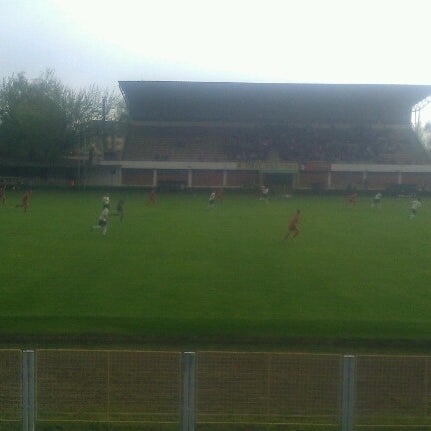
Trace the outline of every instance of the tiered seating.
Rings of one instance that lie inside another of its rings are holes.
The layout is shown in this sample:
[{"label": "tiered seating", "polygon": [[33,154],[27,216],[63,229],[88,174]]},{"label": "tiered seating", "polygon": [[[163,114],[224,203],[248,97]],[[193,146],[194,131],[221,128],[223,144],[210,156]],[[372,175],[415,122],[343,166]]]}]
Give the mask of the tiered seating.
[{"label": "tiered seating", "polygon": [[158,160],[181,161],[226,161],[227,157],[223,149],[223,143],[220,137],[215,133],[202,128],[197,129],[179,128],[161,128],[135,127],[131,133],[128,140],[124,159],[129,160]]},{"label": "tiered seating", "polygon": [[412,129],[407,126],[385,126],[369,125],[365,126],[337,125],[309,125],[275,125],[247,127],[134,127],[131,131],[126,147],[124,160],[204,161],[212,162],[227,161],[254,161],[277,160],[301,162],[314,161],[353,163],[421,163],[428,159],[426,152],[418,140]]}]

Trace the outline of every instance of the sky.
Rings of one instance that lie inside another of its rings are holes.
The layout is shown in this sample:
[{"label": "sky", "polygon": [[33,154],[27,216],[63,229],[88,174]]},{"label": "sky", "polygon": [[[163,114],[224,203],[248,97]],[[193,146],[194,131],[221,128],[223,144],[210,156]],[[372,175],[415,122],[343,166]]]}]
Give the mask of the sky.
[{"label": "sky", "polygon": [[431,84],[430,26],[431,0],[362,0],[358,1],[342,0],[180,0],[176,1],[160,0],[0,0],[0,79],[22,71],[30,78],[36,77],[46,69],[52,69],[65,84],[78,88],[95,84],[103,88],[118,88],[118,80],[159,80],[321,83]]}]

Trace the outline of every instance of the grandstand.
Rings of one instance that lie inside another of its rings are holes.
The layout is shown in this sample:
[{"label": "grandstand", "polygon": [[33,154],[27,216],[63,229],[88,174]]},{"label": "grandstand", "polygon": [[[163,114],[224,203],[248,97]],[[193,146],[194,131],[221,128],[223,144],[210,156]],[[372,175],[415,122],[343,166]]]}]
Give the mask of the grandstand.
[{"label": "grandstand", "polygon": [[121,172],[118,176],[122,185],[155,186],[170,184],[185,187],[240,187],[255,186],[261,183],[283,184],[288,188],[304,188],[317,187],[325,189],[343,188],[350,186],[378,189],[402,183],[414,173],[419,187],[431,187],[428,152],[418,139],[411,126],[411,111],[413,106],[431,94],[431,86],[385,85],[293,84],[120,81],[119,85],[129,109],[131,120],[121,162],[114,163]]}]

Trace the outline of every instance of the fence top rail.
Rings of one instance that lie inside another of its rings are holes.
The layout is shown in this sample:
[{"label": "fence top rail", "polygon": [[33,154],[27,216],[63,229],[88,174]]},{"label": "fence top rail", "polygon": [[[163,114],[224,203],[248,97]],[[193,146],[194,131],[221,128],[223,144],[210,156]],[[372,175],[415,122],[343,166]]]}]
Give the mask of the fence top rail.
[{"label": "fence top rail", "polygon": [[318,353],[298,352],[266,351],[267,352],[257,351],[233,351],[224,350],[226,351],[206,350],[199,350],[195,352],[198,354],[212,353],[210,354],[231,354],[246,355],[250,354],[257,355],[277,355],[306,356],[311,357],[311,356],[334,357],[338,357],[342,358],[345,354],[335,353]]},{"label": "fence top rail", "polygon": [[71,348],[47,349],[35,349],[35,352],[90,352],[113,353],[142,353],[165,354],[176,354],[180,355],[183,353],[180,351],[155,350],[149,350],[127,349],[93,349],[89,348],[87,349],[83,348],[75,349]]},{"label": "fence top rail", "polygon": [[407,354],[359,354],[354,356],[356,356],[356,358],[381,358],[412,359],[431,359],[431,355],[427,355],[423,354],[421,355],[417,354],[413,355]]},{"label": "fence top rail", "polygon": [[206,350],[186,351],[164,350],[124,349],[103,349],[81,348],[52,348],[30,349],[8,348],[0,348],[0,352],[13,352],[22,354],[25,352],[34,351],[35,353],[42,352],[81,352],[120,353],[135,353],[158,354],[172,354],[181,355],[185,353],[206,354],[217,354],[224,355],[228,354],[243,355],[257,355],[292,356],[323,357],[337,357],[341,358],[345,357],[368,358],[421,359],[431,359],[431,355],[421,354],[363,354],[323,353],[296,352],[268,351],[264,352],[260,351],[245,351],[223,350]]}]

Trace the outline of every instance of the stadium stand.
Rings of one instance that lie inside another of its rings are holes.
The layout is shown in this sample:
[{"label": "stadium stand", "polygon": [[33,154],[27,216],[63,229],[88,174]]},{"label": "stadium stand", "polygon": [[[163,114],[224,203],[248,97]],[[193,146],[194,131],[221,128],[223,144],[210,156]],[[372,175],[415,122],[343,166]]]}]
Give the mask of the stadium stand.
[{"label": "stadium stand", "polygon": [[[344,187],[342,174],[332,184],[328,174],[336,164],[343,165],[344,169],[355,171],[358,165],[374,165],[370,168],[361,167],[363,174],[355,173],[362,185],[366,183],[366,171],[378,171],[377,165],[429,165],[429,155],[411,127],[411,110],[413,106],[431,94],[431,86],[385,85],[278,84],[129,81],[120,81],[119,85],[129,109],[131,119],[122,159],[123,177],[139,185],[145,183],[139,177],[139,168],[150,179],[150,169],[188,169],[193,171],[184,182],[187,186],[240,186],[241,178],[247,178],[247,184],[265,181],[265,175],[273,175],[284,170],[284,174],[295,175],[295,171],[302,171],[301,180],[304,188],[319,184],[325,188]],[[377,187],[386,186],[385,181],[369,181]],[[205,175],[212,180],[205,181],[202,173],[204,169],[215,171]],[[250,175],[237,175],[238,170],[250,170]],[[157,185],[157,174],[153,173],[152,187]],[[301,185],[291,177],[287,183]],[[394,173],[407,170],[392,168]],[[135,169],[132,177],[127,169]]]},{"label": "stadium stand", "polygon": [[218,162],[226,161],[245,162],[276,160],[304,162],[309,161],[381,163],[419,163],[429,156],[409,126],[379,128],[367,127],[351,127],[344,125],[344,127],[330,126],[295,126],[255,127],[251,130],[237,128],[211,129],[195,128],[151,127],[135,126],[132,130],[126,147],[125,160],[203,161]]},{"label": "stadium stand", "polygon": [[124,160],[239,161],[274,160],[297,161],[322,160],[330,162],[418,163],[427,155],[410,126],[410,114],[411,106],[430,92],[427,86],[321,85],[157,82],[120,82],[120,86],[126,99],[134,122],[127,142]]}]

